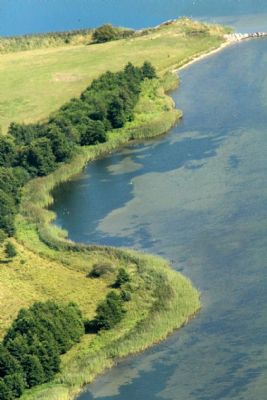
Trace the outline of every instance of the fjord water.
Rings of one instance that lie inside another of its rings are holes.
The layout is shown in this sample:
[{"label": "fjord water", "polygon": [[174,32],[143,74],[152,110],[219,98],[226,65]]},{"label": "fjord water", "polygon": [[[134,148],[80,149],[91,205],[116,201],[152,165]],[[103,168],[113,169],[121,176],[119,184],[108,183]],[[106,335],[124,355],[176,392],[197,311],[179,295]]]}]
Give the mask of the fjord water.
[{"label": "fjord water", "polygon": [[267,40],[253,40],[238,44],[200,62],[181,72],[181,87],[173,95],[177,105],[184,110],[184,119],[166,136],[127,148],[89,165],[84,173],[56,190],[54,209],[58,215],[57,223],[67,229],[74,240],[133,247],[164,256],[172,261],[173,267],[192,279],[194,285],[200,289],[203,308],[195,320],[164,342],[137,356],[128,358],[99,378],[80,395],[79,400],[164,400],[265,400],[267,389],[267,289],[267,157]]},{"label": "fjord water", "polygon": [[114,24],[136,28],[141,28],[158,24],[165,20],[175,18],[186,15],[212,21],[223,22],[235,27],[239,31],[249,31],[262,30],[266,28],[267,8],[267,0],[149,0],[37,0],[0,0],[0,13],[1,19],[0,34],[5,36],[40,32],[57,31],[93,27],[109,22]]}]

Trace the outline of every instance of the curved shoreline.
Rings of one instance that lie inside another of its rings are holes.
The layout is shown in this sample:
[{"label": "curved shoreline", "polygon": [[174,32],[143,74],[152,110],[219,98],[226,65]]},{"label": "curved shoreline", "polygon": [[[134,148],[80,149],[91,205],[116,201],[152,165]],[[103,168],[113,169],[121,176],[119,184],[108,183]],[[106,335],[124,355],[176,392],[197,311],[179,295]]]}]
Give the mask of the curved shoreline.
[{"label": "curved shoreline", "polygon": [[[55,186],[69,179],[77,173],[81,171],[85,164],[115,150],[133,140],[147,139],[167,133],[182,115],[175,107],[172,101],[172,108],[147,124],[128,131],[123,137],[115,137],[113,141],[109,141],[101,145],[94,146],[94,149],[83,149],[70,164],[64,165],[47,177],[35,179],[27,184],[24,190],[20,211],[16,221],[18,241],[31,250],[37,252],[43,257],[60,257],[63,252],[87,253],[93,251],[99,251],[114,255],[120,259],[135,257],[142,261],[143,267],[149,275],[153,275],[148,260],[155,260],[157,267],[154,271],[155,276],[164,276],[169,282],[172,294],[170,297],[163,299],[165,305],[163,309],[153,314],[153,309],[146,319],[142,320],[141,324],[136,324],[127,337],[123,337],[116,345],[116,353],[107,347],[102,355],[96,354],[101,359],[95,366],[93,362],[93,371],[88,367],[77,375],[77,384],[62,384],[63,378],[37,388],[25,394],[21,399],[34,400],[46,398],[59,400],[63,399],[72,399],[79,393],[83,386],[91,382],[98,375],[115,364],[119,358],[138,353],[163,340],[175,330],[183,326],[196,315],[200,308],[199,294],[188,279],[166,266],[166,262],[154,257],[119,249],[102,246],[93,246],[74,243],[66,239],[66,234],[60,229],[54,228],[51,224],[55,214],[46,209],[53,201],[51,192]],[[220,47],[199,55],[192,60],[188,60],[179,70],[186,67],[199,60],[223,49],[229,43],[223,43]],[[180,291],[182,286],[188,293],[184,300],[186,305],[189,309],[187,313],[181,316],[179,312],[181,297]],[[165,91],[175,89],[173,80],[172,85],[164,87]],[[165,94],[166,105],[170,106],[170,98]],[[36,250],[36,243],[41,245]],[[161,329],[157,332],[158,325]],[[34,241],[30,240],[34,237]]]},{"label": "curved shoreline", "polygon": [[[160,258],[132,251],[104,246],[88,245],[71,242],[65,237],[63,231],[52,226],[51,223],[54,218],[55,214],[46,208],[53,200],[51,192],[56,185],[71,178],[74,174],[79,172],[88,162],[105,155],[134,140],[147,139],[164,134],[181,118],[182,113],[176,109],[174,103],[165,93],[163,97],[167,111],[156,117],[150,124],[130,129],[123,136],[99,145],[86,148],[81,151],[70,164],[64,165],[49,176],[30,181],[25,187],[19,215],[16,220],[17,239],[23,246],[45,258],[59,260],[74,254],[77,259],[81,256],[89,256],[90,252],[99,252],[106,256],[115,258],[118,265],[123,261],[135,263],[137,267],[144,275],[144,280],[149,285],[152,277],[155,286],[153,298],[155,299],[146,317],[138,320],[126,334],[116,340],[117,328],[115,328],[112,338],[98,352],[90,354],[89,350],[85,348],[80,352],[79,345],[66,355],[73,360],[65,365],[66,371],[61,373],[55,380],[45,385],[39,386],[22,395],[22,400],[39,400],[48,398],[52,400],[73,399],[81,391],[83,387],[90,383],[105,370],[113,366],[123,357],[136,354],[163,340],[174,331],[185,325],[196,315],[200,308],[200,294],[188,279],[172,269],[168,263]],[[165,88],[165,92],[174,88],[179,82],[173,78],[162,84],[161,89]],[[167,286],[165,292],[160,296],[160,292],[164,287],[164,281]],[[72,373],[73,364],[79,371]]]}]

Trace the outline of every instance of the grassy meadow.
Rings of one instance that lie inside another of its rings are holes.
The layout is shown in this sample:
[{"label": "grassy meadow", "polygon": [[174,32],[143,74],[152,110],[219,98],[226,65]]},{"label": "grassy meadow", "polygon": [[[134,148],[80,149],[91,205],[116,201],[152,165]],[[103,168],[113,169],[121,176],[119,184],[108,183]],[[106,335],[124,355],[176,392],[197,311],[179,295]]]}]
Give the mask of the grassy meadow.
[{"label": "grassy meadow", "polygon": [[182,19],[170,24],[151,31],[145,35],[101,44],[89,45],[77,45],[48,48],[11,53],[1,55],[0,68],[0,126],[5,133],[11,121],[27,123],[44,119],[69,99],[79,95],[84,88],[95,78],[108,70],[117,71],[130,61],[137,65],[141,65],[146,60],[151,61],[156,68],[158,73],[162,74],[168,70],[177,68],[197,55],[208,51],[219,46],[223,40],[223,36],[228,30],[222,27],[205,25],[186,19]]}]

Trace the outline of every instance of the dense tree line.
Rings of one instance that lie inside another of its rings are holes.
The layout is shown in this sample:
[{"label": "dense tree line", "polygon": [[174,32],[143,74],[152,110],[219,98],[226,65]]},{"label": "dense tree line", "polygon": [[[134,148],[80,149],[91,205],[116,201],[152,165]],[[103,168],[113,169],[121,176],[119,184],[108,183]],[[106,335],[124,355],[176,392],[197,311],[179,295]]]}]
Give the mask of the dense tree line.
[{"label": "dense tree line", "polygon": [[14,233],[14,217],[17,211],[20,195],[20,189],[29,179],[38,176],[45,176],[54,171],[59,163],[65,162],[71,159],[74,149],[78,146],[93,145],[105,142],[107,138],[107,132],[113,129],[122,128],[126,122],[132,120],[134,116],[134,108],[139,98],[141,88],[141,84],[144,79],[152,79],[156,77],[155,69],[149,62],[145,62],[142,67],[136,67],[129,62],[123,70],[115,73],[107,72],[94,81],[78,98],[73,99],[64,105],[44,123],[26,124],[11,123],[7,136],[0,136],[0,229],[10,236]]},{"label": "dense tree line", "polygon": [[81,313],[76,305],[71,303],[66,306],[60,306],[50,301],[43,303],[36,303],[28,309],[22,309],[13,323],[0,346],[0,400],[11,400],[21,396],[25,389],[50,381],[59,370],[60,364],[60,355],[68,351],[75,343],[79,342],[80,338],[84,333],[84,325]]}]

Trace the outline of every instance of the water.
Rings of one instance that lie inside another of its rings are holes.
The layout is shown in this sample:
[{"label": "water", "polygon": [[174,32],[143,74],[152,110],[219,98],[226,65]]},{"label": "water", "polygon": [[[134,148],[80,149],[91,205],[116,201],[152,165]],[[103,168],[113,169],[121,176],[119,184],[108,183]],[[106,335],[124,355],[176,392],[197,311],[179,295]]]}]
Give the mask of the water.
[{"label": "water", "polygon": [[234,26],[240,31],[247,31],[261,30],[266,27],[267,9],[267,0],[149,0],[34,0],[0,0],[0,15],[1,19],[0,30],[0,35],[15,35],[29,33],[53,31],[93,27],[109,22],[118,25],[139,28],[155,25],[168,19],[186,15],[213,21],[225,22]]},{"label": "water", "polygon": [[267,289],[267,187],[266,183],[267,169],[266,155],[267,144],[267,40],[242,42],[196,64],[181,73],[182,85],[174,94],[175,102],[184,110],[185,120],[164,137],[125,149],[89,165],[85,172],[72,181],[61,186],[56,192],[54,209],[58,212],[58,224],[69,230],[72,240],[131,246],[174,260],[174,267],[188,276],[201,291],[203,308],[199,316],[187,326],[163,343],[138,356],[127,359],[98,379],[80,395],[79,400],[99,399],[104,400],[265,400],[267,388]]}]

